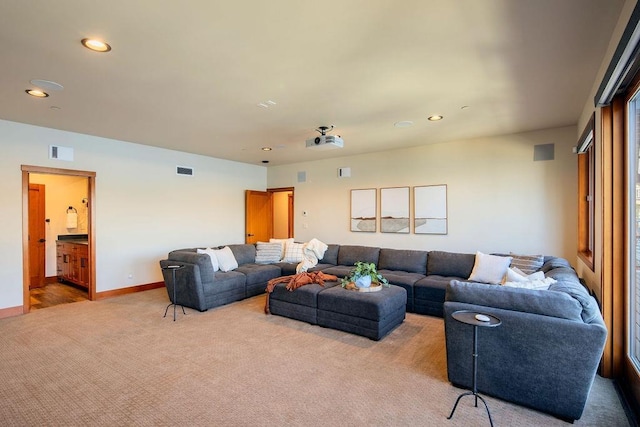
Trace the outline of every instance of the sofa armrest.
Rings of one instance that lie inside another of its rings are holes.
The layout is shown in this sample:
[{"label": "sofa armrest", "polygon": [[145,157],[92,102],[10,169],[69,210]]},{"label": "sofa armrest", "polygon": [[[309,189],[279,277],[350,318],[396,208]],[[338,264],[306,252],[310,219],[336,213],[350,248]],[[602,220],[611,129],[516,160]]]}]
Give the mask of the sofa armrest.
[{"label": "sofa armrest", "polygon": [[196,253],[191,251],[173,251],[169,253],[168,260],[177,262],[178,264],[183,263],[192,264],[198,266],[200,276],[200,280],[204,283],[209,283],[213,281],[214,275],[213,267],[209,255]]},{"label": "sofa armrest", "polygon": [[[169,297],[172,302],[176,304],[194,308],[200,311],[206,311],[205,296],[203,283],[201,279],[201,272],[198,264],[190,263],[173,259],[160,260],[160,265],[163,270],[163,276]],[[175,276],[176,282],[174,285],[172,271],[165,268],[170,265],[179,265],[183,267],[175,271]],[[176,286],[176,301],[173,301],[173,294],[174,286]]]}]

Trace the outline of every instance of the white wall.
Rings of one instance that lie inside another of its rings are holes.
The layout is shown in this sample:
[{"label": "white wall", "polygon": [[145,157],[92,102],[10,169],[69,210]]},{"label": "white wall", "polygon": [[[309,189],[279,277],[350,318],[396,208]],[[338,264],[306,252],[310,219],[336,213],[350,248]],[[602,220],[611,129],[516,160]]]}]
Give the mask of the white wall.
[{"label": "white wall", "polygon": [[[571,126],[519,134],[466,140],[386,152],[272,167],[268,171],[268,187],[295,187],[295,238],[301,242],[315,237],[328,243],[357,244],[388,247],[454,251],[473,253],[477,250],[491,252],[543,253],[575,259],[577,240],[577,160],[571,149],[576,144],[576,127]],[[448,235],[428,235],[349,232],[350,189],[429,185],[448,184]],[[555,160],[533,162],[534,145],[555,143]],[[337,178],[338,167],[350,167],[352,178]],[[297,183],[297,172],[306,172],[307,182]],[[309,212],[305,218],[302,211]]]},{"label": "white wall", "polygon": [[[202,246],[244,242],[244,189],[266,190],[266,168],[130,143],[0,120],[0,207],[0,268],[4,274],[0,288],[0,309],[23,305],[22,261],[22,217],[21,164],[96,172],[96,292],[161,281],[162,277],[158,263],[170,250],[182,247]],[[75,148],[75,161],[69,162],[48,159],[48,147],[50,143]],[[176,176],[175,165],[195,167],[194,177]]]}]

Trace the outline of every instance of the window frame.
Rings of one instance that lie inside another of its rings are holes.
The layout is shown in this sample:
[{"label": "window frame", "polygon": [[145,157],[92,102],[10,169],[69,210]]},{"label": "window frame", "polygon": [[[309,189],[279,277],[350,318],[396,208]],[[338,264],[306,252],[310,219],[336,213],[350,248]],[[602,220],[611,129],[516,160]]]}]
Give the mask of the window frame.
[{"label": "window frame", "polygon": [[592,272],[594,271],[595,245],[595,201],[596,197],[595,176],[595,148],[596,144],[595,131],[595,112],[585,127],[578,141],[577,149],[578,159],[578,256]]}]

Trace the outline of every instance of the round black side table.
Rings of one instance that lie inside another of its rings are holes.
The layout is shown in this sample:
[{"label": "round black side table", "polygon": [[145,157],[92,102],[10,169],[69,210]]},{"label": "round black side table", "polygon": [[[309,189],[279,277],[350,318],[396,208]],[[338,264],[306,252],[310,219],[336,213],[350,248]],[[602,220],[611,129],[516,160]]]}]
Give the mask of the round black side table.
[{"label": "round black side table", "polygon": [[475,400],[475,407],[478,407],[478,399],[480,399],[485,406],[489,419],[491,427],[493,427],[493,424],[490,412],[487,404],[483,398],[477,393],[477,367],[478,351],[477,347],[478,337],[478,327],[496,327],[502,324],[500,319],[492,315],[463,310],[452,313],[452,317],[457,321],[474,326],[473,349],[473,372],[472,391],[462,393],[458,396],[450,415],[446,418],[451,420],[461,398],[468,395],[474,396]]},{"label": "round black side table", "polygon": [[[176,281],[176,270],[180,269],[184,267],[183,265],[169,265],[161,269],[165,270],[169,270],[172,272],[173,296],[172,302],[166,307],[165,312],[163,317],[166,317],[169,307],[174,306],[173,313],[173,320],[176,321],[176,306],[177,308],[176,299],[176,290],[177,286]],[[180,305],[184,314],[186,315],[184,308],[184,306]]]}]

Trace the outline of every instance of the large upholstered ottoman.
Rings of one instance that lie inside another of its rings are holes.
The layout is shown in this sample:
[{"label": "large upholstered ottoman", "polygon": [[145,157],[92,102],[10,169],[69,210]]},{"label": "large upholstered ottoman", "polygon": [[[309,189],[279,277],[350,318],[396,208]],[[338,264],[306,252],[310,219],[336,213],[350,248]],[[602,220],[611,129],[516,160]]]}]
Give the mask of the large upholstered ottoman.
[{"label": "large upholstered ottoman", "polygon": [[319,294],[329,288],[337,286],[338,282],[325,282],[324,286],[315,283],[302,286],[292,291],[288,291],[286,288],[287,283],[280,283],[275,286],[272,293],[269,296],[269,313],[307,322],[313,324],[317,324],[317,300]]},{"label": "large upholstered ottoman", "polygon": [[405,317],[407,298],[407,293],[405,289],[396,285],[391,285],[377,292],[362,292],[347,290],[338,285],[324,290],[317,295],[317,324],[322,326],[357,334],[375,340],[379,340],[404,321]]}]

